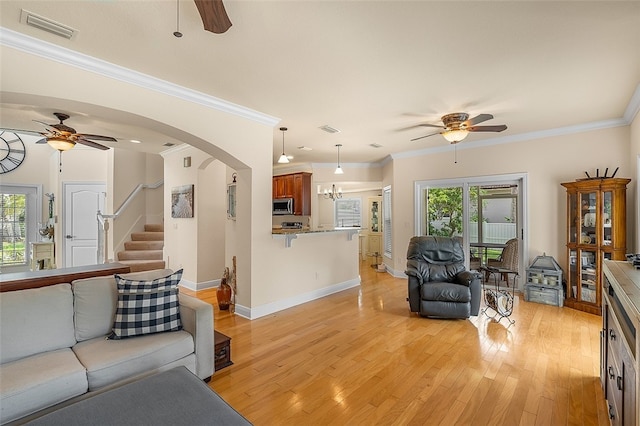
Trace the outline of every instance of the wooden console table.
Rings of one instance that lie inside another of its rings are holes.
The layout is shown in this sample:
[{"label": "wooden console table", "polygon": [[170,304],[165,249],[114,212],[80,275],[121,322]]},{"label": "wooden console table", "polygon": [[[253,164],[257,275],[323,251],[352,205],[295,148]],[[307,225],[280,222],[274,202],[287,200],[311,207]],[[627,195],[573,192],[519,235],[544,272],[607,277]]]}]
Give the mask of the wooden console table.
[{"label": "wooden console table", "polygon": [[79,279],[101,276],[105,276],[130,272],[130,266],[117,263],[110,263],[68,268],[53,269],[24,272],[0,274],[0,292],[42,287],[62,283],[69,283],[74,280]]}]

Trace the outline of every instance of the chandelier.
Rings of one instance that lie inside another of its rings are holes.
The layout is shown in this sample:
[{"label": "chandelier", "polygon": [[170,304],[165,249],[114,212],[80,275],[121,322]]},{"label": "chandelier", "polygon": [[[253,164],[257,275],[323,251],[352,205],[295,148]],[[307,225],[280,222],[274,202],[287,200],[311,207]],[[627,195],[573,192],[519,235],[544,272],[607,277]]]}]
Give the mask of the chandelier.
[{"label": "chandelier", "polygon": [[332,184],[332,187],[330,191],[328,189],[324,189],[324,191],[323,195],[325,199],[330,199],[334,201],[338,199],[342,198],[343,192],[342,193],[342,188],[338,188],[337,191],[335,184]]}]

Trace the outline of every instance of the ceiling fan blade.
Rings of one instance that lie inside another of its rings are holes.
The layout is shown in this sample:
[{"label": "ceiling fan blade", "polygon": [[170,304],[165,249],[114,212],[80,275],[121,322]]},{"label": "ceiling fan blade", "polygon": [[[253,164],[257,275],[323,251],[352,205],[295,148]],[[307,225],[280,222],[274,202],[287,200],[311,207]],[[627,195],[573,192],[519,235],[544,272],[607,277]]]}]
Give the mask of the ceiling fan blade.
[{"label": "ceiling fan blade", "polygon": [[462,125],[469,127],[469,126],[473,126],[480,123],[494,118],[494,116],[490,114],[479,114],[477,116],[467,120],[462,123]]},{"label": "ceiling fan blade", "polygon": [[102,150],[109,150],[110,148],[106,146],[100,144],[83,138],[84,137],[78,137],[76,141],[76,143],[83,144],[83,145]]},{"label": "ceiling fan blade", "polygon": [[420,127],[432,127],[445,129],[446,127],[440,125],[428,124],[424,123],[426,124],[419,124],[401,128],[396,130],[401,131],[403,131],[413,129]]},{"label": "ceiling fan blade", "polygon": [[42,125],[50,132],[55,133],[59,133],[58,129],[47,123],[37,120],[31,120]]},{"label": "ceiling fan blade", "polygon": [[90,140],[88,139],[95,140],[111,142],[117,142],[117,139],[112,137],[99,135],[91,134],[76,134],[77,138],[82,138],[86,140]]},{"label": "ceiling fan blade", "polygon": [[206,30],[217,34],[221,34],[227,31],[232,25],[227,14],[222,0],[194,0],[203,22],[204,28]]},{"label": "ceiling fan blade", "polygon": [[28,130],[20,129],[1,128],[1,130],[16,133],[22,133],[32,135],[42,136],[43,135],[42,132]]},{"label": "ceiling fan blade", "polygon": [[494,125],[492,126],[476,126],[468,127],[467,130],[471,132],[499,132],[503,131],[507,129],[507,125]]},{"label": "ceiling fan blade", "polygon": [[412,139],[410,140],[413,141],[414,141],[429,137],[435,135],[442,133],[440,132],[437,132],[423,136]]}]

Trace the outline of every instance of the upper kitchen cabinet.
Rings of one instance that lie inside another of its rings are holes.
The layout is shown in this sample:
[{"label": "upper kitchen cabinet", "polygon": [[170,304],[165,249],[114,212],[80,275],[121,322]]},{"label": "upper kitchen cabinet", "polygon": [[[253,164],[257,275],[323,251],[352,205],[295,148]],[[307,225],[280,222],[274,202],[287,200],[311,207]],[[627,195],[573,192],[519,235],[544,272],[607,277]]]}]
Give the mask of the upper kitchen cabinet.
[{"label": "upper kitchen cabinet", "polygon": [[293,198],[293,207],[294,215],[300,215],[307,216],[311,214],[311,173],[304,172],[289,174],[273,177],[273,199],[289,198]]}]

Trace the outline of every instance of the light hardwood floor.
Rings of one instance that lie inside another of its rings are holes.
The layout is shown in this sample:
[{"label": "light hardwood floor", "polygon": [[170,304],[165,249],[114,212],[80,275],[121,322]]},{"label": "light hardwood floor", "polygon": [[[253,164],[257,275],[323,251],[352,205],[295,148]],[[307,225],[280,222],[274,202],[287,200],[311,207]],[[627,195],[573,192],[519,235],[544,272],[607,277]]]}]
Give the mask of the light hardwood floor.
[{"label": "light hardwood floor", "polygon": [[599,334],[601,317],[570,309],[530,303],[518,296],[512,317],[517,322],[508,329],[506,320],[498,322],[483,315],[466,320],[437,320],[422,318],[409,312],[406,300],[406,280],[379,273],[363,264],[361,268],[362,286],[252,321],[218,310],[214,290],[199,291],[196,296],[214,305],[216,329],[231,337],[232,366],[216,372],[208,385],[255,425],[490,425],[514,424],[571,425],[609,424],[599,379]]}]

